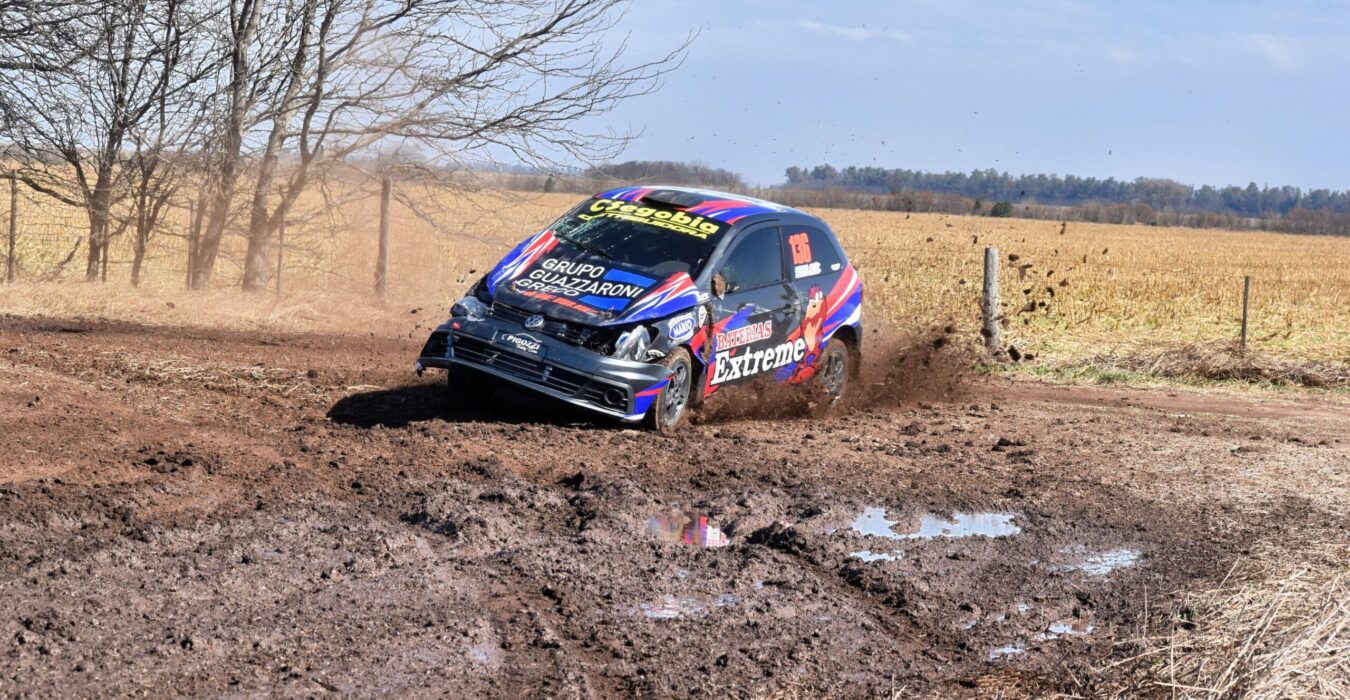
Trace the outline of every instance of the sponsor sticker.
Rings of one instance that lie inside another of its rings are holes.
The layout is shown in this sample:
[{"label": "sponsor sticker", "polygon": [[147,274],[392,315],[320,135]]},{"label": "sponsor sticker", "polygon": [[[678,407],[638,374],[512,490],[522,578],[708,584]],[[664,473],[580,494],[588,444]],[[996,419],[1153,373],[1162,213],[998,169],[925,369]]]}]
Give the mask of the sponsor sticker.
[{"label": "sponsor sticker", "polygon": [[797,279],[813,276],[821,274],[821,262],[810,262],[812,263],[802,264],[794,266],[794,278]]},{"label": "sponsor sticker", "polygon": [[592,307],[610,309],[621,308],[645,293],[654,280],[624,271],[597,264],[571,261],[550,257],[544,259],[524,276],[512,282],[512,286],[517,292],[551,295],[577,299]]},{"label": "sponsor sticker", "polygon": [[700,216],[692,216],[683,211],[675,211],[633,204],[623,200],[599,198],[590,207],[587,213],[577,215],[581,220],[588,221],[599,218],[611,218],[649,225],[690,235],[704,239],[721,231],[725,225],[717,221]]},{"label": "sponsor sticker", "polygon": [[716,334],[716,346],[719,351],[730,349],[762,340],[768,339],[773,333],[773,324],[771,318],[766,320],[749,324],[735,329],[722,331]]},{"label": "sponsor sticker", "polygon": [[508,333],[500,335],[499,340],[514,347],[516,349],[520,351],[536,355],[540,354],[541,347],[541,342],[537,339],[527,334],[515,334]]},{"label": "sponsor sticker", "polygon": [[689,339],[693,336],[697,326],[692,315],[685,314],[674,318],[669,321],[668,334],[671,339],[676,342],[683,342]]},{"label": "sponsor sticker", "polygon": [[710,384],[715,385],[786,366],[795,362],[801,362],[807,355],[807,342],[803,339],[798,337],[795,341],[787,342],[760,350],[744,352],[738,355],[720,350],[716,353],[714,371]]}]

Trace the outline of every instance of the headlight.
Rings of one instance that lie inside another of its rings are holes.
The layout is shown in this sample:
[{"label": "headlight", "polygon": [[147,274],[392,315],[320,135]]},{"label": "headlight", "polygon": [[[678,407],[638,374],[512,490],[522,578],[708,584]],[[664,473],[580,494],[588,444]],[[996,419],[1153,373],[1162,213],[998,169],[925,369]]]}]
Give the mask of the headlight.
[{"label": "headlight", "polygon": [[487,314],[488,310],[486,305],[474,296],[465,296],[455,303],[452,307],[450,311],[452,317],[461,317],[475,321],[483,319]]},{"label": "headlight", "polygon": [[614,359],[629,360],[645,360],[650,341],[650,333],[647,327],[643,325],[638,325],[622,333],[617,341],[613,355]]}]

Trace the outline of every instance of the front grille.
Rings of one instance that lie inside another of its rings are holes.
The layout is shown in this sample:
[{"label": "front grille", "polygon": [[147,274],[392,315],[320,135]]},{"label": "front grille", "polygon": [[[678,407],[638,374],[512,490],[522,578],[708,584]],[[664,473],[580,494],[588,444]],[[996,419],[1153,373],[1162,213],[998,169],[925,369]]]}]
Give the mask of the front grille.
[{"label": "front grille", "polygon": [[[575,345],[583,345],[590,337],[594,333],[594,329],[561,321],[546,318],[543,328],[539,330],[547,335]],[[491,308],[491,313],[494,317],[509,321],[523,326],[526,319],[534,315],[534,313],[499,303],[494,303]]]},{"label": "front grille", "polygon": [[443,332],[432,333],[421,352],[421,356],[426,357],[446,357],[448,346],[448,334]]},{"label": "front grille", "polygon": [[500,348],[473,337],[456,333],[454,340],[455,355],[458,359],[490,367],[505,374],[545,386],[570,396],[575,394],[587,382],[587,375],[567,369],[547,364],[537,359]]}]

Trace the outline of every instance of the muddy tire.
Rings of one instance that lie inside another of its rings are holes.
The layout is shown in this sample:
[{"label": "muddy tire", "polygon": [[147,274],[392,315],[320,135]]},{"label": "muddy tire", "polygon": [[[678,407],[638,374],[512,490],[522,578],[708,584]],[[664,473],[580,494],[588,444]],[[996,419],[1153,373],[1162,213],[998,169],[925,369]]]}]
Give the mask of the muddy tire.
[{"label": "muddy tire", "polygon": [[817,369],[813,381],[818,398],[818,408],[824,410],[834,407],[843,400],[849,379],[852,373],[852,356],[845,342],[837,338],[831,338],[817,362]]},{"label": "muddy tire", "polygon": [[693,388],[693,370],[691,358],[687,350],[681,346],[657,363],[671,370],[671,379],[662,390],[647,413],[646,422],[647,427],[657,432],[668,433],[675,431],[682,422],[689,410]]}]

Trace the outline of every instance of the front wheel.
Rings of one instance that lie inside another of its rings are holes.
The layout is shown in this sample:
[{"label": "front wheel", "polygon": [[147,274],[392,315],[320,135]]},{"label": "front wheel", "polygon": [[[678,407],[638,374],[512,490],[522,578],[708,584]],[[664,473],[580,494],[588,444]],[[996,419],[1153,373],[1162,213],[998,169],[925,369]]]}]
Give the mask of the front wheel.
[{"label": "front wheel", "polygon": [[648,427],[662,433],[669,433],[676,429],[686,414],[690,401],[692,387],[693,369],[688,351],[681,346],[673,351],[658,363],[671,371],[670,379],[657,398],[647,415]]},{"label": "front wheel", "polygon": [[844,396],[850,372],[850,358],[849,349],[842,340],[833,337],[828,343],[818,362],[818,370],[816,374],[816,382],[823,399],[824,408],[832,407],[840,403]]}]

